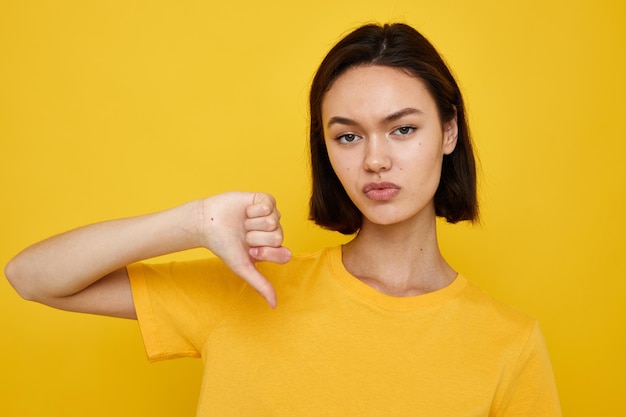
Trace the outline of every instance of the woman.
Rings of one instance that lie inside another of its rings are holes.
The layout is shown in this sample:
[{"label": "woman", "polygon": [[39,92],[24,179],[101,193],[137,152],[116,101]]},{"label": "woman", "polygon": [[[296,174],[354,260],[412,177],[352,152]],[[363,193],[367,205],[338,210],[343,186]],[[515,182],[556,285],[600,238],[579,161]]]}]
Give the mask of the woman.
[{"label": "woman", "polygon": [[[225,193],[158,213],[87,226],[46,240],[26,249],[7,265],[6,275],[22,297],[67,310],[138,319],[150,360],[188,356],[204,358],[205,373],[197,415],[241,415],[530,416],[558,416],[560,411],[548,356],[536,322],[489,298],[455,270],[442,257],[437,242],[435,219],[439,215],[451,222],[477,219],[474,160],[461,93],[445,64],[430,43],[409,25],[397,24],[383,26],[366,25],[349,34],[330,51],[317,72],[311,90],[311,148],[313,179],[310,218],[321,226],[355,236],[348,244],[294,257],[282,244],[281,220],[272,196],[260,193]],[[196,247],[208,247],[218,258],[154,266],[137,262],[150,257]]]}]

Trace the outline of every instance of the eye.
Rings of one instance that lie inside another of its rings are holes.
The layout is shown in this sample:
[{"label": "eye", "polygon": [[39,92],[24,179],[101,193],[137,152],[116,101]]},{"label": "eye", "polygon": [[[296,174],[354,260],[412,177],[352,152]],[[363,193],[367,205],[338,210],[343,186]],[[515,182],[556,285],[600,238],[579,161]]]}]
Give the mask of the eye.
[{"label": "eye", "polygon": [[359,138],[356,134],[351,133],[347,133],[347,134],[340,135],[336,137],[336,140],[340,143],[344,144],[351,143],[355,141]]},{"label": "eye", "polygon": [[405,136],[410,134],[414,132],[416,129],[415,127],[411,126],[402,126],[398,128],[393,132],[393,133],[397,134],[401,136]]}]

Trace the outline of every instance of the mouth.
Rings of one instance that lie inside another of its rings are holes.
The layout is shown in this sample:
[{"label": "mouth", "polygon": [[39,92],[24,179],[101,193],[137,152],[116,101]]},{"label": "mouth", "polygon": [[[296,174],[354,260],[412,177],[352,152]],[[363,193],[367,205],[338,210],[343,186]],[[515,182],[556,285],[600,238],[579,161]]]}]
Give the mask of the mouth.
[{"label": "mouth", "polygon": [[379,183],[369,183],[364,186],[363,189],[364,194],[370,199],[376,201],[387,201],[392,199],[399,194],[400,190],[399,186],[393,183],[387,182],[383,182]]}]

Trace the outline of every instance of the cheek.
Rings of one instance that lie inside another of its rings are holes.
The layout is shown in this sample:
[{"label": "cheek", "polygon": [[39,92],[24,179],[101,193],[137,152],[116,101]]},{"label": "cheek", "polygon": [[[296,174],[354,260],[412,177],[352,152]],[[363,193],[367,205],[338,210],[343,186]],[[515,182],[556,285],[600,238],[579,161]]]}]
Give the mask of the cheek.
[{"label": "cheek", "polygon": [[349,179],[351,175],[351,167],[340,163],[334,163],[330,162],[336,175],[337,176],[344,187],[345,189],[346,183]]},{"label": "cheek", "polygon": [[441,167],[443,155],[441,154],[441,150],[436,147],[421,144],[411,149],[404,149],[404,152],[399,153],[400,156],[396,159],[396,168],[405,175],[418,183],[423,184],[429,182],[435,177],[439,178],[441,171]]},{"label": "cheek", "polygon": [[329,159],[334,172],[344,189],[348,191],[350,187],[351,179],[354,175],[355,169],[345,157],[340,157],[329,153]]},{"label": "cheek", "polygon": [[432,136],[424,140],[420,140],[415,146],[403,153],[407,158],[411,158],[416,161],[421,165],[430,166],[428,165],[436,164],[438,160],[442,159],[443,155],[441,135],[432,134]]},{"label": "cheek", "polygon": [[331,149],[327,149],[328,155],[331,166],[338,177],[344,172],[350,170],[350,165],[346,160],[345,155],[339,155]]}]

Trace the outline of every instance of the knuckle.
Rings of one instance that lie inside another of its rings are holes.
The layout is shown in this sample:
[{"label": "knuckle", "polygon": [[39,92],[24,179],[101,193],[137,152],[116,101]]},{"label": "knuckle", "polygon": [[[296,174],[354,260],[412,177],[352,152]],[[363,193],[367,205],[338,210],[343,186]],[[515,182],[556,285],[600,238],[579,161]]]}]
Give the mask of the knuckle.
[{"label": "knuckle", "polygon": [[268,217],[266,220],[266,225],[269,231],[270,230],[275,230],[277,226],[278,222],[274,217]]},{"label": "knuckle", "polygon": [[282,233],[276,233],[274,234],[273,235],[273,246],[279,246],[282,244],[283,238]]}]

